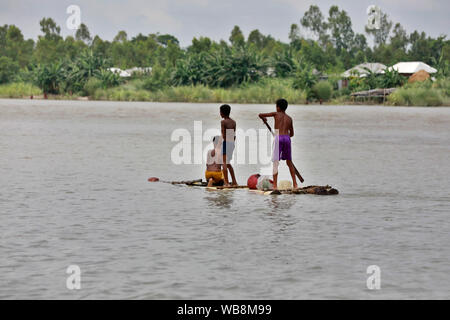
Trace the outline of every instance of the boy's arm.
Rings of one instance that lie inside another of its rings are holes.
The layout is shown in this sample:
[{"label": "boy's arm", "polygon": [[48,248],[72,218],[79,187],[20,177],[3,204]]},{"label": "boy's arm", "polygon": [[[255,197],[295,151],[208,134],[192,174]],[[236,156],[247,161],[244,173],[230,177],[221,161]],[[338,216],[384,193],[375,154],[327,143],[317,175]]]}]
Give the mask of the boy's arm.
[{"label": "boy's arm", "polygon": [[276,113],[277,112],[273,112],[271,113],[263,113],[259,114],[259,117],[265,122],[267,122],[267,118],[270,117],[275,117]]},{"label": "boy's arm", "polygon": [[294,137],[294,133],[293,122],[291,119],[290,129],[289,127],[290,135],[291,138]]},{"label": "boy's arm", "polygon": [[226,136],[226,131],[224,122],[222,119],[221,124],[222,141],[223,140],[224,140]]}]

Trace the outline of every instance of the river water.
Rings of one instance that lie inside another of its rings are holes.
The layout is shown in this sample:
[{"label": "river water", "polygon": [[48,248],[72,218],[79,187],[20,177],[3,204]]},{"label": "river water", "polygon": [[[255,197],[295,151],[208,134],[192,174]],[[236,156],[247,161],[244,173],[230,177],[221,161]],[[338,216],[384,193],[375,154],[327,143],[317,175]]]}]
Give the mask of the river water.
[{"label": "river water", "polygon": [[[308,184],[331,185],[339,189],[341,195],[328,197],[304,195],[263,196],[243,190],[222,192],[147,182],[148,177],[156,176],[168,181],[202,178],[205,165],[174,165],[171,160],[171,151],[176,144],[170,140],[174,129],[184,128],[193,133],[194,121],[202,121],[203,130],[219,127],[218,105],[15,100],[0,100],[0,298],[53,299],[301,299],[394,299],[450,298],[450,191],[450,108],[402,108],[358,106],[291,106],[288,110],[295,120],[296,135],[293,140],[293,158]],[[258,112],[272,111],[273,105],[232,105],[232,114],[241,129],[265,129],[257,117]],[[67,267],[75,264],[81,269],[81,290],[70,290],[66,287]],[[372,265],[380,267],[381,290],[369,290],[367,286],[367,268]],[[245,184],[249,175],[258,171],[258,165],[236,165],[238,183]],[[289,178],[287,168],[281,167],[281,179]]]}]

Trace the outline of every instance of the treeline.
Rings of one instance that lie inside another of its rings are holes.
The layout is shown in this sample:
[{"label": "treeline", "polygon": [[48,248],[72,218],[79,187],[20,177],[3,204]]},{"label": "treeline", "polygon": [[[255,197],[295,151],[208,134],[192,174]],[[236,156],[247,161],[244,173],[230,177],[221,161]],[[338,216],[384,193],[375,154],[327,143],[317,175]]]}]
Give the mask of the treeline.
[{"label": "treeline", "polygon": [[[418,30],[408,34],[400,24],[392,22],[383,12],[380,30],[366,30],[365,34],[356,33],[353,29],[351,19],[345,11],[333,5],[326,16],[317,6],[311,6],[297,24],[293,24],[289,31],[289,43],[285,43],[254,29],[246,38],[238,26],[234,27],[228,40],[217,42],[206,37],[194,38],[187,48],[181,48],[178,39],[172,35],[155,33],[146,35],[140,34],[130,39],[125,31],[120,31],[112,41],[103,40],[98,36],[92,37],[86,25],[82,23],[74,36],[61,37],[61,28],[50,18],[45,18],[40,21],[41,34],[36,41],[26,40],[18,27],[11,25],[0,26],[0,83],[17,82],[32,82],[48,93],[76,93],[87,94],[90,89],[99,87],[104,89],[122,84],[121,77],[106,70],[110,67],[128,68],[135,67],[153,67],[152,73],[141,75],[144,90],[154,91],[169,86],[203,85],[214,88],[227,88],[255,82],[263,78],[291,78],[293,88],[310,89],[316,84],[320,74],[336,74],[364,62],[377,62],[392,65],[400,61],[422,61],[438,69],[440,77],[447,77],[450,63],[450,41],[444,36],[433,38]],[[374,46],[368,46],[368,36],[373,38]]]}]

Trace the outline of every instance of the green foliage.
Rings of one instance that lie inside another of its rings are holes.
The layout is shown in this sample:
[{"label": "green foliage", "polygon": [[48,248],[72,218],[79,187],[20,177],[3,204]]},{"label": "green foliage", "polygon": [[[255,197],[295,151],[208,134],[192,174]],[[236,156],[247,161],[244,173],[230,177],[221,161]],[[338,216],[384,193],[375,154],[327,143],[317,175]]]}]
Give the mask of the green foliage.
[{"label": "green foliage", "polygon": [[206,82],[205,75],[205,71],[207,67],[206,62],[207,57],[205,53],[198,54],[194,54],[187,57],[186,59],[177,61],[175,68],[171,76],[171,80],[172,84],[176,86],[187,85],[192,85],[203,84]]},{"label": "green foliage", "polygon": [[33,82],[45,93],[57,94],[60,93],[60,87],[63,82],[64,78],[64,71],[62,63],[53,63],[55,64],[43,65],[39,65],[35,66],[33,70],[34,76]]},{"label": "green foliage", "polygon": [[275,73],[276,77],[285,78],[294,74],[296,67],[296,65],[295,60],[291,51],[283,51],[285,52],[275,54],[275,56],[272,60],[271,65],[273,66]]},{"label": "green foliage", "polygon": [[312,64],[311,64],[301,60],[295,63],[296,68],[296,72],[294,78],[293,87],[296,89],[300,89],[308,91],[310,89],[317,83],[318,79],[317,75],[314,73],[314,69]]},{"label": "green foliage", "polygon": [[402,86],[408,79],[401,75],[395,69],[389,70],[389,68],[384,70],[384,74],[377,74],[373,72],[369,69],[365,68],[367,75],[363,77],[359,77],[359,75],[356,75],[350,79],[349,85],[349,89],[354,92],[380,88],[393,88]]},{"label": "green foliage", "polygon": [[[439,78],[446,78],[450,76],[450,45],[448,45],[442,49],[441,53],[438,59],[434,58],[435,57],[432,58],[433,62],[433,65],[437,68],[438,72],[436,75]],[[445,52],[447,48],[448,52]]]},{"label": "green foliage", "polygon": [[356,92],[360,91],[369,90],[370,88],[365,79],[364,78],[356,77],[352,77],[349,81],[348,87],[351,92]]},{"label": "green foliage", "polygon": [[263,76],[267,68],[267,64],[262,57],[255,52],[246,50],[241,47],[231,49],[223,50],[215,54],[208,54],[202,53],[189,55],[187,59],[178,61],[172,74],[172,84],[177,86],[184,85],[195,85],[199,84],[206,85],[213,87],[229,87],[238,85],[247,82],[255,82]]},{"label": "green foliage", "polygon": [[119,75],[108,70],[102,69],[94,71],[94,77],[90,77],[85,83],[83,89],[84,93],[89,96],[94,96],[96,90],[101,89],[105,89],[113,87],[120,85],[122,81]]},{"label": "green foliage", "polygon": [[36,96],[42,94],[42,90],[39,88],[29,83],[20,82],[17,82],[13,83],[7,83],[9,84],[0,85],[0,98],[21,98],[28,97],[32,95]]},{"label": "green foliage", "polygon": [[167,86],[168,84],[169,76],[161,66],[157,65],[158,66],[154,66],[150,75],[144,78],[144,82],[142,86],[143,89],[151,91],[155,91],[163,88]]},{"label": "green foliage", "polygon": [[98,100],[137,101],[174,102],[190,102],[213,103],[229,102],[230,103],[268,103],[272,104],[281,97],[285,98],[292,104],[305,104],[307,96],[305,91],[293,89],[289,80],[268,79],[255,84],[246,84],[241,87],[236,87],[227,89],[221,88],[209,88],[203,85],[191,86],[166,87],[160,90],[152,91],[143,90],[138,88],[141,84],[136,81],[130,85],[125,85],[105,90],[100,89],[96,90],[93,98]]},{"label": "green foliage", "polygon": [[384,74],[382,75],[381,75],[379,83],[381,88],[392,88],[402,86],[407,80],[404,76],[400,75],[396,70],[387,68],[387,69],[384,70]]},{"label": "green foliage", "polygon": [[434,89],[441,90],[443,95],[447,98],[449,98],[450,96],[450,78],[441,78],[433,82],[433,83],[431,87]]},{"label": "green foliage", "polygon": [[91,77],[93,78],[89,78],[86,82],[84,86],[84,90],[87,95],[89,96],[93,96],[98,89],[103,88],[104,90],[104,87],[101,80],[97,78]]},{"label": "green foliage", "polygon": [[426,88],[420,87],[415,88],[401,88],[397,90],[389,96],[388,101],[397,106],[440,106],[444,104],[444,100],[439,90],[431,90]]},{"label": "green foliage", "polygon": [[407,84],[403,87],[398,89],[389,96],[388,100],[391,104],[399,106],[436,106],[449,105],[450,99],[450,79],[440,79],[434,83],[430,80],[422,82],[416,82],[411,84]]},{"label": "green foliage", "polygon": [[[433,38],[418,30],[408,34],[398,22],[389,38],[393,24],[385,13],[382,18],[382,29],[367,32],[375,37],[375,48],[369,48],[366,35],[354,33],[351,19],[345,11],[336,6],[330,8],[326,17],[317,6],[312,5],[299,22],[292,24],[289,33],[289,43],[284,43],[256,30],[251,31],[246,40],[239,26],[234,27],[229,38],[230,42],[217,42],[205,37],[193,38],[191,46],[185,49],[180,47],[178,39],[170,34],[138,34],[130,39],[125,31],[119,31],[113,41],[102,40],[98,35],[92,38],[87,26],[82,24],[74,36],[62,37],[60,28],[52,18],[45,18],[40,21],[41,32],[36,43],[31,39],[25,40],[19,28],[12,25],[0,26],[0,82],[25,81],[34,83],[47,93],[62,94],[88,94],[93,96],[123,99],[139,99],[160,101],[164,98],[178,100],[182,97],[196,101],[208,101],[220,98],[232,98],[236,101],[269,101],[255,96],[274,97],[261,91],[274,89],[290,94],[296,99],[299,92],[310,99],[317,97],[316,88],[326,85],[316,85],[319,73],[328,74],[333,98],[347,96],[348,90],[355,91],[402,86],[406,79],[394,71],[386,71],[385,75],[368,74],[366,78],[352,78],[347,91],[337,91],[337,79],[332,76],[361,63],[369,61],[392,65],[400,61],[423,61],[438,69],[437,79],[443,79],[439,86],[448,81],[450,60],[450,41],[444,36]],[[124,69],[135,67],[153,67],[153,73],[146,75],[134,76],[123,84],[124,80],[106,69],[113,66]],[[446,101],[445,88],[432,88]],[[306,39],[304,30],[310,31],[315,37]],[[182,89],[170,88],[171,84]],[[284,89],[279,83],[289,86]]]},{"label": "green foliage", "polygon": [[0,58],[0,84],[6,83],[12,81],[15,77],[15,76],[19,69],[19,66],[17,62],[7,57],[3,56],[1,57]]},{"label": "green foliage", "polygon": [[314,93],[316,98],[320,100],[326,101],[330,100],[331,97],[333,92],[333,88],[331,84],[327,81],[320,81],[314,85],[313,90]]},{"label": "green foliage", "polygon": [[94,71],[95,78],[99,80],[102,88],[104,89],[120,85],[122,81],[121,77],[117,74],[105,69],[98,69]]}]

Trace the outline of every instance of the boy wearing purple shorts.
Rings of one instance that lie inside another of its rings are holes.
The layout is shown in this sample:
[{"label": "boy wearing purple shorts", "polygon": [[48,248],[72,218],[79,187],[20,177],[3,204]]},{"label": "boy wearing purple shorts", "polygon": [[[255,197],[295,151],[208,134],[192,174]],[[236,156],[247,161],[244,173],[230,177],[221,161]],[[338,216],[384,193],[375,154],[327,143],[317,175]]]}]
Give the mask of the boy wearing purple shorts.
[{"label": "boy wearing purple shorts", "polygon": [[276,112],[264,114],[259,114],[259,117],[267,124],[267,117],[273,117],[275,122],[275,141],[273,157],[273,165],[274,169],[273,172],[274,190],[277,190],[278,168],[280,160],[285,160],[292,176],[293,184],[293,189],[298,189],[296,178],[295,169],[292,162],[291,147],[291,139],[294,135],[293,122],[292,118],[285,113],[289,103],[284,99],[279,99],[276,103]]}]

